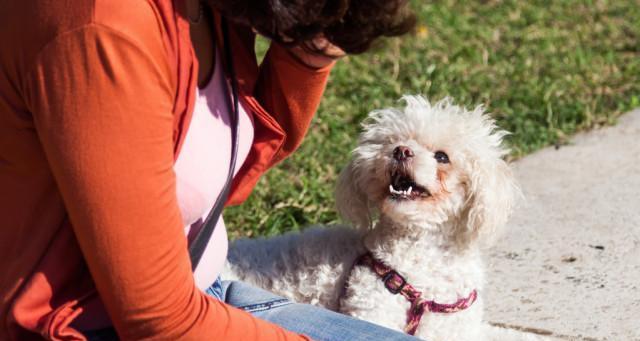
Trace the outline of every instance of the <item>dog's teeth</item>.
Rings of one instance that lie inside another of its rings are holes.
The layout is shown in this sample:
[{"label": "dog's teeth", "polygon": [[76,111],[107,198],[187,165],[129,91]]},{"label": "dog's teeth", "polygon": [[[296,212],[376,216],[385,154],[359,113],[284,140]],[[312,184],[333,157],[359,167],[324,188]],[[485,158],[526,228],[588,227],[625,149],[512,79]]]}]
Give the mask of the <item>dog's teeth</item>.
[{"label": "dog's teeth", "polygon": [[402,191],[397,190],[392,186],[394,185],[390,185],[389,188],[389,189],[392,194],[398,195],[402,195],[405,193]]},{"label": "dog's teeth", "polygon": [[409,196],[412,192],[412,186],[410,186],[407,191],[407,192]]}]

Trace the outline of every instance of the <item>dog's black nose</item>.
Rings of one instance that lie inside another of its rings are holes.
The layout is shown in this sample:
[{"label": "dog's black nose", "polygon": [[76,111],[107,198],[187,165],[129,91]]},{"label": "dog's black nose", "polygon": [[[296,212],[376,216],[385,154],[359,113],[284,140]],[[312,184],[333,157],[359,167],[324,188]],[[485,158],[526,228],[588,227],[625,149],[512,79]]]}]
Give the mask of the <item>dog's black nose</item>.
[{"label": "dog's black nose", "polygon": [[394,149],[393,154],[394,159],[398,161],[404,161],[414,156],[413,152],[409,147],[405,146],[399,146]]}]

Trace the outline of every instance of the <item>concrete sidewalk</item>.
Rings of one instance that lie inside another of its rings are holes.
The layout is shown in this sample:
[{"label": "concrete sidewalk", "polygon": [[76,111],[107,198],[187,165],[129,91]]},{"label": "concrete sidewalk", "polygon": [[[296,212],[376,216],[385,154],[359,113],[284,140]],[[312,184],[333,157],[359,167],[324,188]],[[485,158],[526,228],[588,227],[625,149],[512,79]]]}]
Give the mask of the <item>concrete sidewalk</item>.
[{"label": "concrete sidewalk", "polygon": [[515,213],[504,236],[489,253],[487,283],[487,320],[501,325],[570,340],[640,341],[640,109],[622,116],[616,126],[576,136],[570,145],[558,149],[548,148],[516,162],[515,167],[525,198]]}]

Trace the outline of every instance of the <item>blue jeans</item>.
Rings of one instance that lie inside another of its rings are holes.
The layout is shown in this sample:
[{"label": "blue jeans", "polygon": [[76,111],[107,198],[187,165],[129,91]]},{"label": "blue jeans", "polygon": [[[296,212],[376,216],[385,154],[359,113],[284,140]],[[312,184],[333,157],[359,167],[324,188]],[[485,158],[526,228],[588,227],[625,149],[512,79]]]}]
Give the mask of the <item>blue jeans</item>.
[{"label": "blue jeans", "polygon": [[[244,310],[259,318],[279,325],[288,330],[306,335],[315,340],[322,341],[347,340],[351,341],[368,340],[399,340],[410,341],[418,339],[374,324],[310,305],[295,303],[287,299],[238,281],[222,281],[218,279],[211,287],[207,289],[206,293],[228,304]],[[108,341],[117,340],[117,336],[112,328],[95,331],[85,332],[89,341]]]}]

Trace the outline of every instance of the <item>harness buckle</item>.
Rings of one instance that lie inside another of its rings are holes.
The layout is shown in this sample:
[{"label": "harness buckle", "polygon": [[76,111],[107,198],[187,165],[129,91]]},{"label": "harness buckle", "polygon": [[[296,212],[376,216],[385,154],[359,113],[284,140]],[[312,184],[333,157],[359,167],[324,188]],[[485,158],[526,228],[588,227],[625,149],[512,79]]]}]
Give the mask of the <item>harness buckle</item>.
[{"label": "harness buckle", "polygon": [[[387,290],[393,294],[397,294],[401,292],[408,283],[404,277],[394,270],[390,270],[384,275],[382,279]],[[395,283],[394,279],[400,280],[400,283],[398,284]]]}]

